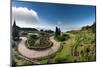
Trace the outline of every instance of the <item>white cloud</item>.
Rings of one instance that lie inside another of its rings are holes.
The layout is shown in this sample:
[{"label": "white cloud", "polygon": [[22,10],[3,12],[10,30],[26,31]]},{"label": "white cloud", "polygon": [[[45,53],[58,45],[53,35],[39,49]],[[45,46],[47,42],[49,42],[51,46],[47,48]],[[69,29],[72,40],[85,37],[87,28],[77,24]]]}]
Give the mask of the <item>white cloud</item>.
[{"label": "white cloud", "polygon": [[32,25],[33,23],[33,25],[38,23],[39,22],[39,18],[37,12],[31,9],[29,9],[25,7],[12,7],[12,22],[13,22],[15,18],[16,23],[20,26],[21,25],[27,25],[25,24],[29,25]]}]

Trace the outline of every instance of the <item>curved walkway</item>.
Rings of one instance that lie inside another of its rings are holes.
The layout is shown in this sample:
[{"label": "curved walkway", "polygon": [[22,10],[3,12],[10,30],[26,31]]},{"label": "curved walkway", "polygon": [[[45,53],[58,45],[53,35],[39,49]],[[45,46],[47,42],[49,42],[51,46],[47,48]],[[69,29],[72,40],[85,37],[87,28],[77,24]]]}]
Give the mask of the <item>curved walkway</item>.
[{"label": "curved walkway", "polygon": [[54,40],[54,37],[50,37],[50,39],[53,43],[53,46],[51,48],[44,50],[40,51],[32,50],[28,49],[25,45],[25,43],[27,39],[26,37],[19,37],[23,40],[18,44],[18,50],[20,53],[21,54],[26,57],[31,58],[37,58],[41,57],[48,56],[49,53],[49,55],[55,52],[59,49],[60,45],[60,43]]}]

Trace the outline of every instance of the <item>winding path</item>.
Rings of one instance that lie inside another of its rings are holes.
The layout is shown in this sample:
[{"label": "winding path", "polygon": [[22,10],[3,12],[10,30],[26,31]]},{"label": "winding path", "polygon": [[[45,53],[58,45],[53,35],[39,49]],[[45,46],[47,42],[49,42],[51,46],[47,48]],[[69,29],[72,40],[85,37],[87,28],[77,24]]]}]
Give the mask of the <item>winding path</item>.
[{"label": "winding path", "polygon": [[41,57],[48,56],[49,52],[51,54],[55,52],[59,49],[60,45],[60,43],[54,40],[54,37],[50,37],[50,39],[53,43],[53,46],[52,47],[45,50],[40,51],[32,50],[28,49],[25,45],[25,43],[27,39],[26,37],[20,37],[22,40],[21,41],[18,45],[18,49],[19,53],[28,58],[37,58]]}]

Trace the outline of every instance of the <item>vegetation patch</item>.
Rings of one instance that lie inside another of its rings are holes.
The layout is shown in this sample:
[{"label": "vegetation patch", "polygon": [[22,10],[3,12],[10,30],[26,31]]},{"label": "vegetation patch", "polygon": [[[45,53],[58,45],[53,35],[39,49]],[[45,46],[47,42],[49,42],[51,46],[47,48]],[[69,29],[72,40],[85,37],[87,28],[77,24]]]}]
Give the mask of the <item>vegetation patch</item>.
[{"label": "vegetation patch", "polygon": [[61,32],[60,28],[56,27],[55,38],[55,40],[60,41],[65,41],[69,39],[69,35],[65,34],[66,33],[61,33]]},{"label": "vegetation patch", "polygon": [[75,57],[76,55],[77,60],[76,58],[76,61],[91,61],[95,60],[96,54],[95,53],[96,49],[95,44],[95,34],[94,33],[90,33],[85,31],[84,32],[78,33],[75,38],[76,38],[76,43],[74,44],[74,48],[73,49],[74,53],[73,53]]},{"label": "vegetation patch", "polygon": [[26,43],[26,46],[30,49],[39,50],[43,50],[51,47],[53,44],[49,39],[48,35],[44,33],[40,33],[42,34],[35,35],[31,34],[33,35],[30,35]]}]

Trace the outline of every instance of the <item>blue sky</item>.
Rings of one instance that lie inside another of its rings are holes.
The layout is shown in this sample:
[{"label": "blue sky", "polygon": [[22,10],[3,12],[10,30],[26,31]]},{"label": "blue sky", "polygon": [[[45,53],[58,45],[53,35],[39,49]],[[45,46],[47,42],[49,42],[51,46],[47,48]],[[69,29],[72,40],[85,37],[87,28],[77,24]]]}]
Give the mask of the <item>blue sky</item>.
[{"label": "blue sky", "polygon": [[[41,28],[46,29],[50,29],[54,30],[56,26],[60,27],[62,31],[66,31],[75,29],[79,29],[83,26],[89,25],[93,24],[93,23],[95,20],[95,6],[86,6],[86,5],[84,6],[80,5],[64,4],[57,4],[51,3],[53,4],[47,3],[31,2],[17,2],[13,1],[12,3],[12,7],[16,8],[16,10],[21,7],[22,9],[24,8],[28,9],[25,11],[29,11],[27,10],[31,11],[31,10],[35,13],[37,14],[34,16],[32,17],[36,17],[35,16],[39,18],[38,19],[36,18],[33,20],[37,20],[33,22],[32,20],[32,22],[30,21],[25,22],[23,17],[21,17],[22,19],[21,18],[19,23],[19,21],[17,21],[18,20],[20,19],[16,19],[16,17],[13,18],[16,20],[16,22],[16,24],[22,27],[35,27],[39,29]],[[29,16],[27,15],[26,15],[27,17],[25,17],[25,15],[23,16],[26,18]],[[22,22],[23,20],[23,23],[20,23]],[[23,11],[25,12],[24,9]],[[15,14],[16,15],[18,12]],[[30,15],[29,17],[31,18]],[[18,16],[20,17],[19,15]]]}]

